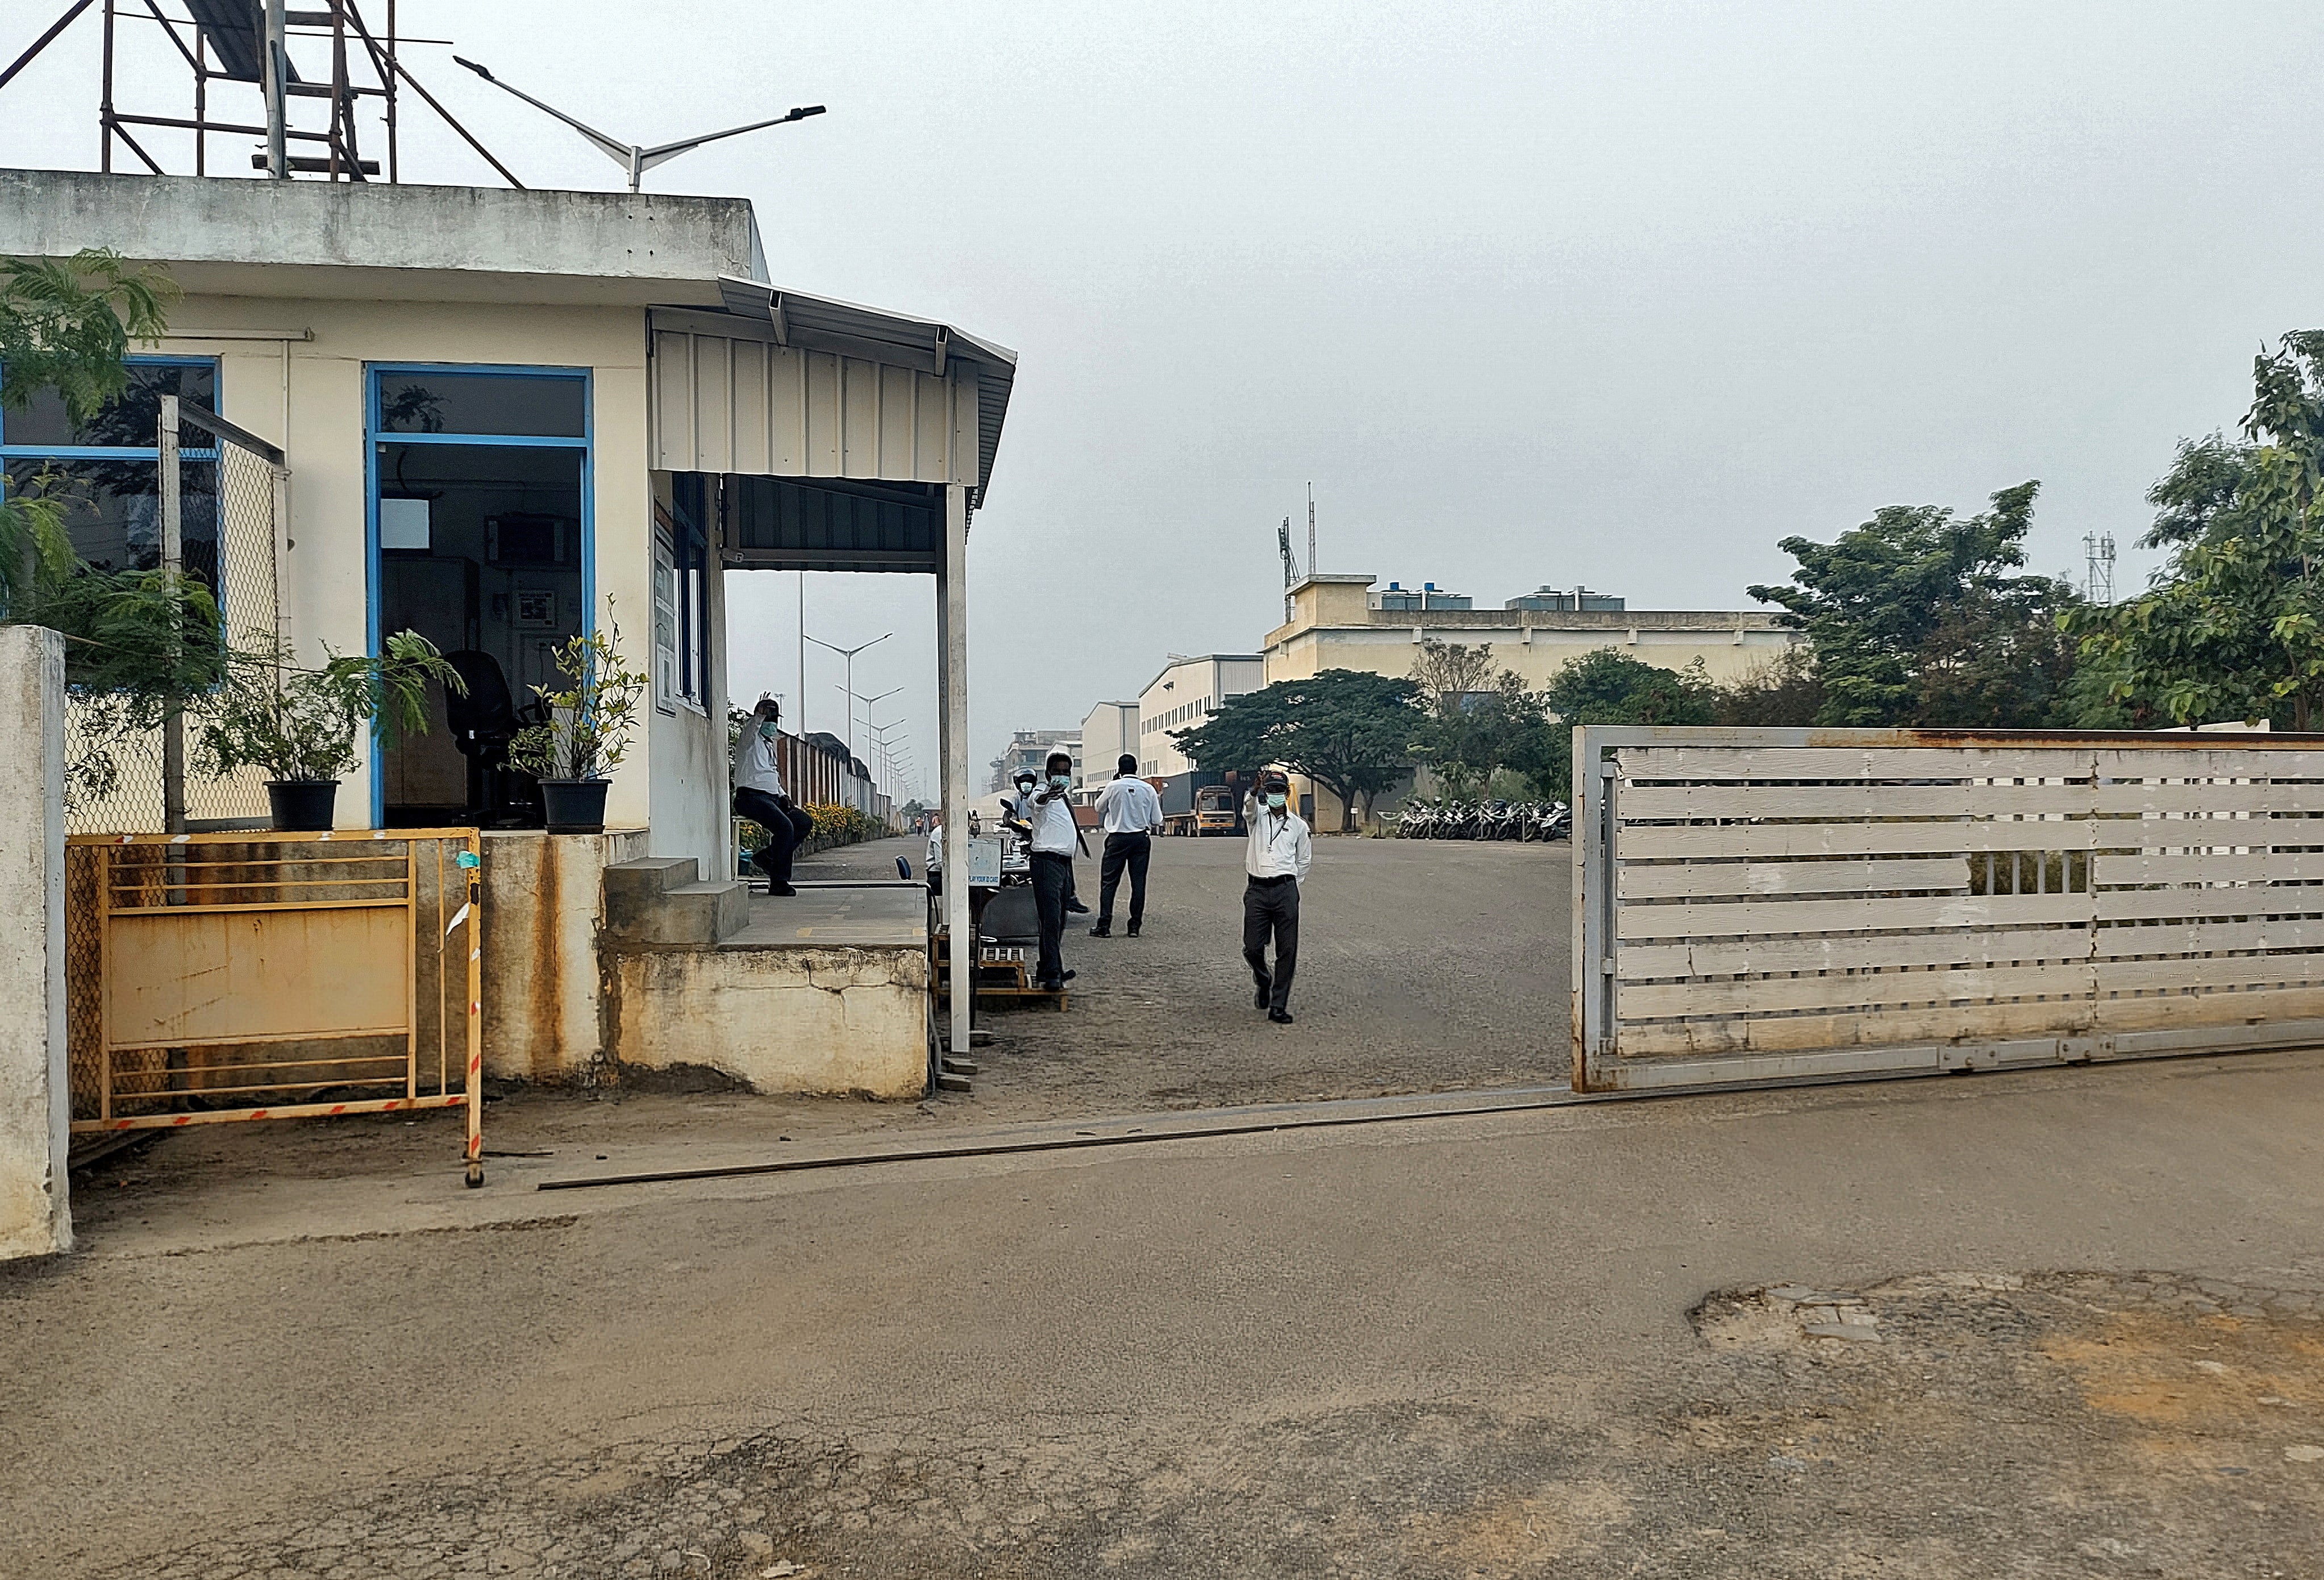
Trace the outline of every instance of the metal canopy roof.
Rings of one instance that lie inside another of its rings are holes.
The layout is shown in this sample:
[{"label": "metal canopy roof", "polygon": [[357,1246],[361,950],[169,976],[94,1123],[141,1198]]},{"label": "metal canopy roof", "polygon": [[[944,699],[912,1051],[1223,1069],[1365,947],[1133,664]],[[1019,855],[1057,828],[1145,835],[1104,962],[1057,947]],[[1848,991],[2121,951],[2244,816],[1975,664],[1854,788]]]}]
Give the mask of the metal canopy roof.
[{"label": "metal canopy roof", "polygon": [[973,365],[978,386],[979,455],[978,501],[987,486],[1011,393],[1017,360],[1017,353],[945,324],[852,303],[782,290],[763,282],[723,274],[717,282],[727,312],[772,324],[776,344],[861,356],[945,377],[954,360]]}]

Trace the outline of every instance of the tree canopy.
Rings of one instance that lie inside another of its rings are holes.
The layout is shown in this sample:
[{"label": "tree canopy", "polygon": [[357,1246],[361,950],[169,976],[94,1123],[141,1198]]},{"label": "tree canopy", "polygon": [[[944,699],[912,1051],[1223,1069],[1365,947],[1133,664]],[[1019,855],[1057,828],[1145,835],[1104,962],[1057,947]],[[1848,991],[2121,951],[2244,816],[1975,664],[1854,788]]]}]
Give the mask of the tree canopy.
[{"label": "tree canopy", "polygon": [[1838,725],[1930,725],[2034,727],[2061,724],[2073,655],[2060,629],[2060,617],[2079,601],[2062,579],[2019,573],[2039,483],[2030,481],[1992,494],[1990,510],[1964,519],[1943,506],[1888,506],[1829,545],[1794,535],[1780,543],[1799,563],[1790,586],[1752,586],[1751,596],[1784,607],[1778,621],[1807,633],[1813,645],[1821,698],[1813,723]]},{"label": "tree canopy", "polygon": [[2299,331],[2255,360],[2255,399],[2242,426],[2246,443],[2216,435],[2181,444],[2173,466],[2146,496],[2159,512],[2142,543],[2172,550],[2171,560],[2148,593],[2109,608],[2073,610],[2067,620],[2085,667],[2104,677],[2107,698],[2139,722],[2179,724],[2265,720],[2303,730],[2316,725],[2324,692],[2324,512],[2318,485],[2324,474],[2324,331]]},{"label": "tree canopy", "polygon": [[1228,698],[1204,723],[1171,733],[1182,751],[1204,769],[1251,772],[1278,762],[1330,789],[1342,804],[1342,830],[1353,829],[1356,807],[1392,784],[1412,760],[1415,737],[1422,725],[1416,685],[1408,679],[1346,670],[1325,670],[1309,679],[1279,681],[1257,691]]}]

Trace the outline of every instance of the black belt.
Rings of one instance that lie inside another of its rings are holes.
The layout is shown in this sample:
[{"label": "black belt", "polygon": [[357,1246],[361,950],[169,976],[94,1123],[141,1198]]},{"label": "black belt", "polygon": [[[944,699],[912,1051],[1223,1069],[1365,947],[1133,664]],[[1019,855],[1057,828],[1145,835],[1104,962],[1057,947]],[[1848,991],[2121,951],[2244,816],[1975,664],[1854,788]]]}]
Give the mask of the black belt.
[{"label": "black belt", "polygon": [[1030,853],[1034,860],[1044,859],[1070,863],[1073,859],[1071,853],[1061,853],[1039,851]]},{"label": "black belt", "polygon": [[1250,884],[1270,886],[1296,881],[1296,874],[1286,873],[1268,877],[1250,876],[1249,881]]}]

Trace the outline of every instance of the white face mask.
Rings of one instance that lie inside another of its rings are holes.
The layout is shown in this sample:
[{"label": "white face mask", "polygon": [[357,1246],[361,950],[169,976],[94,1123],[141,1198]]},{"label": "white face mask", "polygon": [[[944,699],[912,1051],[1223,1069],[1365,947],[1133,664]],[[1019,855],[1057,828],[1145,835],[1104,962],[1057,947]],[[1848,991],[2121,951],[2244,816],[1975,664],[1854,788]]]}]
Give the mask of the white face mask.
[{"label": "white face mask", "polygon": [[772,741],[778,738],[779,732],[779,725],[773,721],[763,721],[759,725],[758,735],[764,740]]},{"label": "white face mask", "polygon": [[1266,802],[1269,808],[1280,811],[1287,806],[1287,797],[1282,792],[1269,792],[1266,797]]},{"label": "white face mask", "polygon": [[1049,781],[1052,787],[1062,790],[1070,787],[1070,775],[1057,774],[1052,774]]},{"label": "white face mask", "polygon": [[1029,779],[1017,781],[1018,794],[1024,795],[1030,794],[1035,787],[1035,781]]}]

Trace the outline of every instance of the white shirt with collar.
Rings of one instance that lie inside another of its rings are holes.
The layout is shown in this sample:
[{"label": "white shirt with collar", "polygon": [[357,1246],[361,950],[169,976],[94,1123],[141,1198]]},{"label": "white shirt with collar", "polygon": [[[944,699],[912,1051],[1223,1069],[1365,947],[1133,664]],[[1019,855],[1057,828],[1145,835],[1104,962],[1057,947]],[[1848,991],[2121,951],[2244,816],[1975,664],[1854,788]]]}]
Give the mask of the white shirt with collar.
[{"label": "white shirt with collar", "polygon": [[1291,876],[1303,884],[1313,863],[1309,825],[1287,807],[1279,812],[1267,807],[1254,794],[1245,797],[1244,814],[1249,831],[1246,858],[1246,873],[1256,879]]},{"label": "white shirt with collar", "polygon": [[747,727],[736,744],[733,776],[734,788],[755,790],[780,798],[787,793],[778,765],[776,741],[762,737],[755,722]]},{"label": "white shirt with collar", "polygon": [[1038,789],[1034,794],[1015,797],[1014,808],[1016,817],[1032,829],[1031,848],[1034,853],[1073,856],[1078,846],[1078,830],[1067,795],[1061,791],[1045,804],[1038,801]]},{"label": "white shirt with collar", "polygon": [[1114,779],[1099,795],[1095,808],[1106,834],[1149,833],[1158,831],[1163,825],[1158,796],[1150,783],[1137,775],[1120,775]]}]

